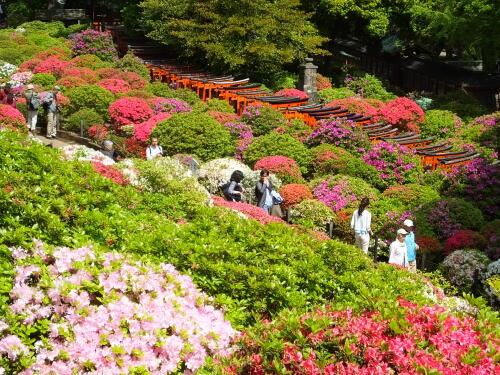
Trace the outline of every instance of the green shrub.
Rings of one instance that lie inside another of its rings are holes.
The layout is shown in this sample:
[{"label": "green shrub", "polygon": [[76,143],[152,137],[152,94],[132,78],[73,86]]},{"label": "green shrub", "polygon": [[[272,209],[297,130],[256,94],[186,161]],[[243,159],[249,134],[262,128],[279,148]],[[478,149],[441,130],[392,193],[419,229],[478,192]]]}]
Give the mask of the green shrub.
[{"label": "green shrub", "polygon": [[24,29],[27,34],[46,34],[53,38],[57,38],[62,36],[66,38],[66,28],[63,22],[59,21],[49,22],[45,22],[37,20],[34,21],[26,22],[18,26]]},{"label": "green shrub", "polygon": [[215,98],[207,100],[206,105],[207,103],[207,111],[214,111],[226,113],[234,113],[235,111],[234,109],[227,101]]},{"label": "green shrub", "polygon": [[63,128],[72,131],[80,133],[81,124],[81,120],[85,120],[84,121],[83,129],[86,134],[87,129],[92,126],[103,125],[105,120],[94,110],[90,108],[82,108],[68,117],[66,122],[63,122]]},{"label": "green shrub", "polygon": [[329,89],[325,89],[318,92],[318,96],[321,102],[324,104],[328,103],[334,100],[343,99],[351,97],[356,96],[355,92],[347,88],[327,88]]},{"label": "green shrub", "polygon": [[33,77],[32,82],[33,84],[37,84],[43,86],[43,89],[46,90],[52,89],[55,84],[57,80],[55,76],[53,74],[47,73],[35,73]]},{"label": "green shrub", "polygon": [[123,57],[114,63],[114,67],[120,70],[133,72],[139,74],[143,78],[149,80],[149,71],[146,67],[143,61],[137,57],[129,50]]},{"label": "green shrub", "polygon": [[93,70],[95,70],[101,67],[103,63],[103,61],[98,57],[94,55],[80,55],[72,59],[72,61],[75,65],[77,67],[87,68]]},{"label": "green shrub", "polygon": [[383,197],[399,201],[406,210],[413,210],[422,205],[428,203],[439,200],[441,195],[431,187],[418,184],[408,184],[406,185],[397,185],[389,186],[383,193]]},{"label": "green shrub", "polygon": [[249,106],[244,110],[242,115],[240,121],[247,124],[251,126],[254,136],[259,136],[266,135],[274,129],[279,127],[285,124],[286,120],[282,114],[282,113],[276,110],[269,106]]},{"label": "green shrub", "polygon": [[423,137],[431,137],[440,138],[444,139],[454,135],[456,128],[460,127],[461,119],[453,113],[449,111],[441,110],[430,110],[425,112],[425,118],[424,122],[420,124],[421,133]]},{"label": "green shrub", "polygon": [[65,108],[65,114],[70,115],[84,108],[92,108],[105,120],[109,119],[108,108],[115,98],[109,91],[102,87],[95,85],[84,85],[69,90],[68,89],[67,96],[71,102],[67,108]]},{"label": "green shrub", "polygon": [[233,152],[234,148],[229,131],[228,129],[208,115],[193,113],[179,113],[166,120],[159,123],[151,135],[154,137],[158,137],[164,151],[168,155],[172,155],[181,153],[199,156],[203,160],[208,160],[227,156]]},{"label": "green shrub", "polygon": [[173,98],[175,93],[175,90],[171,89],[168,85],[168,84],[156,81],[157,82],[150,83],[149,88],[153,95],[160,97],[169,98]]},{"label": "green shrub", "polygon": [[365,98],[382,100],[383,101],[387,101],[395,99],[397,96],[387,91],[382,81],[376,77],[370,74],[366,74],[363,76],[355,77],[351,77],[351,80],[346,80],[346,84],[347,88],[359,95]]},{"label": "green shrub", "polygon": [[327,231],[327,225],[334,220],[334,214],[332,210],[323,203],[317,200],[311,199],[307,199],[290,208],[290,219],[293,224],[301,225],[314,230],[325,232]]},{"label": "green shrub", "polygon": [[243,158],[248,164],[252,166],[259,160],[267,156],[286,156],[296,161],[300,167],[302,174],[306,174],[308,170],[309,160],[309,153],[306,147],[299,141],[287,134],[280,134],[275,132],[271,132],[256,139],[243,153]]},{"label": "green shrub", "polygon": [[266,82],[269,88],[276,92],[283,89],[293,89],[297,87],[298,75],[296,74],[285,71],[281,71],[272,75]]},{"label": "green shrub", "polygon": [[481,105],[475,98],[461,90],[452,91],[437,98],[434,102],[432,107],[436,109],[446,110],[456,114],[465,121],[469,121],[488,112],[486,108]]},{"label": "green shrub", "polygon": [[19,46],[8,48],[0,49],[0,60],[13,64],[18,66],[29,59],[40,50],[37,46],[29,45],[19,45]]},{"label": "green shrub", "polygon": [[15,28],[20,25],[34,17],[34,10],[32,6],[26,1],[15,1],[8,4],[6,8],[6,13],[4,9],[4,11],[7,15],[6,20],[9,27]]}]

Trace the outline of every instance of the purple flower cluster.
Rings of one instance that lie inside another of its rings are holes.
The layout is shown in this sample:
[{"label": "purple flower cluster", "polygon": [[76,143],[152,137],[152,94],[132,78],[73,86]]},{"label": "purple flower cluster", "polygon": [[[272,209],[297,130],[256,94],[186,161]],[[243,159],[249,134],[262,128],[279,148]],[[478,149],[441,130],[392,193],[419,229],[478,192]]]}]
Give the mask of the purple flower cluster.
[{"label": "purple flower cluster", "polygon": [[190,112],[191,108],[188,104],[181,100],[177,99],[167,99],[161,98],[154,102],[154,107],[153,109],[155,114],[162,113],[168,113],[170,114],[182,112]]},{"label": "purple flower cluster", "polygon": [[230,134],[235,136],[238,138],[237,142],[236,151],[234,157],[237,159],[241,160],[243,153],[255,139],[252,130],[251,126],[242,122],[233,122],[229,121],[224,124],[227,129],[228,127]]},{"label": "purple flower cluster", "polygon": [[337,185],[329,186],[329,180],[324,180],[312,191],[317,200],[323,202],[326,206],[330,207],[333,211],[337,212],[341,210],[346,207],[350,203],[355,202],[358,200],[355,194],[349,191],[348,182],[347,180],[340,180]]},{"label": "purple flower cluster", "polygon": [[395,211],[390,211],[385,213],[386,219],[379,231],[379,236],[386,244],[390,244],[396,237],[396,233],[398,229],[402,227],[404,221],[408,219],[415,220],[415,213],[410,210],[401,212]]},{"label": "purple flower cluster", "polygon": [[322,120],[318,123],[316,128],[310,135],[307,142],[313,145],[327,143],[355,150],[357,148],[366,146],[368,140],[365,134],[359,130],[355,122],[348,120],[331,118],[333,119]]},{"label": "purple flower cluster", "polygon": [[96,31],[97,30],[88,29],[72,35],[69,38],[72,43],[71,49],[74,56],[89,54],[95,55],[104,61],[114,61],[118,59],[117,51],[113,43],[112,37],[109,33]]},{"label": "purple flower cluster", "polygon": [[439,229],[438,234],[440,239],[446,239],[450,237],[458,230],[462,229],[461,224],[451,219],[450,211],[446,200],[440,200],[434,207],[430,209],[426,217],[428,224],[435,228]]}]

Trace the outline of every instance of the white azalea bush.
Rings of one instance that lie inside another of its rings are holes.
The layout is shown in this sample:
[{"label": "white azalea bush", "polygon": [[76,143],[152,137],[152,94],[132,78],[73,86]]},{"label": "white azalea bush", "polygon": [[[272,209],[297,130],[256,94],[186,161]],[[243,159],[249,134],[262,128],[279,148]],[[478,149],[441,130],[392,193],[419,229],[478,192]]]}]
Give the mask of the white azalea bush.
[{"label": "white azalea bush", "polygon": [[469,291],[476,279],[482,281],[484,277],[484,274],[489,263],[489,258],[483,253],[475,249],[456,250],[445,258],[442,264],[443,275],[454,285],[462,291]]},{"label": "white azalea bush", "polygon": [[[0,366],[9,374],[18,372],[22,375],[69,374],[193,374],[204,365],[207,357],[224,356],[230,354],[230,340],[236,333],[221,311],[216,309],[206,295],[197,290],[189,276],[180,274],[171,264],[150,265],[115,253],[98,254],[90,247],[49,249],[37,240],[31,252],[20,248],[11,249],[16,268],[8,315],[5,320],[0,321]],[[33,345],[28,338],[16,336],[20,326],[32,326],[40,339]]]},{"label": "white azalea bush", "polygon": [[115,164],[115,161],[107,156],[106,156],[99,151],[93,149],[82,145],[68,145],[61,148],[62,153],[61,154],[62,158],[69,161],[75,160],[82,161],[93,162],[97,162],[101,163],[105,165],[111,165]]},{"label": "white azalea bush", "polygon": [[12,74],[18,70],[18,68],[17,66],[6,62],[0,61],[0,79],[5,79],[9,78]]}]

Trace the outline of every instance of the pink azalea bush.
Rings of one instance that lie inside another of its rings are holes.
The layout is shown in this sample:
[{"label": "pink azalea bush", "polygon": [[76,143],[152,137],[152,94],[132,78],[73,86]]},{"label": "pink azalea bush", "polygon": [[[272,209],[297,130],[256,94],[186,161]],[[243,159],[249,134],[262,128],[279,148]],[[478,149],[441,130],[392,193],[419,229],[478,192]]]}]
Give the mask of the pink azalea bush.
[{"label": "pink azalea bush", "polygon": [[158,97],[149,100],[153,108],[154,114],[164,113],[168,113],[170,114],[182,112],[191,112],[191,107],[187,103],[181,100],[177,99],[172,99],[174,98],[169,99]]},{"label": "pink azalea bush", "polygon": [[143,143],[149,139],[152,132],[158,123],[171,117],[170,113],[160,113],[155,115],[146,121],[138,124],[134,124],[134,135],[133,139]]},{"label": "pink azalea bush", "polygon": [[71,67],[67,69],[63,72],[64,77],[65,76],[71,76],[80,78],[86,82],[87,83],[93,83],[97,81],[97,74],[92,70],[88,68],[78,67]]},{"label": "pink azalea bush", "polygon": [[319,121],[309,137],[308,142],[312,147],[321,144],[326,143],[352,150],[365,149],[369,148],[369,141],[367,135],[356,124],[356,123],[350,120],[332,118]]},{"label": "pink azalea bush", "polygon": [[109,114],[114,124],[120,126],[143,122],[153,116],[153,111],[145,100],[137,98],[131,98],[127,97],[118,100],[111,104],[109,108]]},{"label": "pink azalea bush", "polygon": [[[179,374],[179,368],[183,368],[183,374],[193,374],[204,365],[207,356],[228,355],[229,341],[236,333],[219,310],[210,305],[207,297],[196,289],[190,277],[179,273],[169,264],[149,265],[117,253],[97,254],[90,246],[76,249],[58,248],[50,250],[37,241],[32,252],[19,248],[12,249],[16,270],[9,309],[12,323],[48,328],[39,332],[44,337],[35,346],[35,350],[27,354],[26,346],[5,327],[0,340],[0,355],[6,355],[11,363],[17,360],[26,367],[19,375],[47,374],[52,373],[64,374],[89,373],[115,375],[126,373]],[[31,358],[18,358],[28,354]]]},{"label": "pink azalea bush", "polygon": [[410,131],[419,133],[420,129],[418,124],[424,121],[424,113],[421,107],[410,99],[403,97],[399,97],[389,102],[383,107],[380,109],[377,121],[384,121],[396,127],[402,131]]},{"label": "pink azalea bush", "polygon": [[93,169],[102,176],[111,180],[120,185],[128,185],[130,181],[124,177],[120,170],[116,169],[113,165],[106,165],[100,162],[96,161],[92,161]]},{"label": "pink azalea bush", "polygon": [[18,110],[8,105],[0,105],[0,127],[7,127],[11,129],[27,129],[26,125],[26,121],[23,114]]},{"label": "pink azalea bush", "polygon": [[243,122],[233,121],[228,121],[224,123],[225,127],[229,129],[231,135],[236,138],[236,148],[234,156],[236,159],[241,160],[244,152],[253,142],[255,139],[251,126]]},{"label": "pink azalea bush", "polygon": [[61,86],[63,86],[68,89],[78,87],[86,84],[86,81],[76,76],[65,76],[60,78],[60,79],[56,81],[56,85]]},{"label": "pink azalea bush", "polygon": [[296,89],[283,89],[275,93],[275,95],[284,95],[290,97],[298,97],[302,99],[303,98],[308,98],[308,95],[303,91]]},{"label": "pink azalea bush", "polygon": [[261,208],[257,206],[241,202],[230,202],[221,197],[217,196],[212,196],[213,201],[215,206],[226,207],[240,212],[249,218],[257,221],[263,224],[274,222],[286,223],[282,219],[270,215]]},{"label": "pink azalea bush", "polygon": [[102,32],[96,30],[88,29],[72,35],[69,38],[72,45],[71,49],[73,56],[92,54],[104,61],[112,62],[118,59],[117,51],[114,45],[112,37],[110,33]]},{"label": "pink azalea bush", "polygon": [[377,170],[386,187],[392,185],[408,183],[415,183],[422,173],[422,167],[420,159],[414,151],[395,143],[387,142],[379,142],[367,153],[362,156],[363,161],[370,165],[374,166]]},{"label": "pink azalea bush", "polygon": [[290,158],[283,156],[271,156],[260,159],[254,166],[253,170],[259,170],[266,169],[273,173],[278,177],[286,184],[294,183],[298,183],[302,181],[302,174],[300,168],[294,160]]},{"label": "pink azalea bush", "polygon": [[371,99],[366,99],[358,97],[351,97],[349,98],[333,100],[326,105],[328,107],[341,106],[342,109],[346,109],[352,112],[366,116],[370,116],[374,117],[378,115],[380,108],[384,106],[384,104],[381,100]]},{"label": "pink azalea bush", "polygon": [[112,79],[105,79],[98,82],[96,84],[106,89],[115,95],[126,92],[130,90],[130,88],[127,82],[123,80],[110,78]]},{"label": "pink azalea bush", "polygon": [[42,61],[33,69],[33,73],[49,73],[54,75],[57,77],[61,77],[66,70],[71,66],[71,62],[61,60],[56,57],[50,57],[47,59]]}]

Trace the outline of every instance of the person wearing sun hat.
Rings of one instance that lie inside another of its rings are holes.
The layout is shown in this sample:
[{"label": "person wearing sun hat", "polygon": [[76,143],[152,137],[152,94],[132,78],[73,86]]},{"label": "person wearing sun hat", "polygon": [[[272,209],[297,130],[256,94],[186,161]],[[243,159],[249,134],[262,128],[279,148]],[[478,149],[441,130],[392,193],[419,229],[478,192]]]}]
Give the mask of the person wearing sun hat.
[{"label": "person wearing sun hat", "polygon": [[413,221],[409,219],[405,219],[403,223],[403,229],[408,232],[405,238],[405,242],[407,249],[407,253],[408,269],[413,272],[416,272],[417,269],[416,264],[416,251],[420,247],[415,243],[414,225]]},{"label": "person wearing sun hat", "polygon": [[24,93],[24,97],[26,101],[27,109],[27,122],[29,131],[30,131],[35,135],[38,114],[39,102],[39,98],[37,93],[34,89],[34,84],[28,84]]},{"label": "person wearing sun hat", "polygon": [[48,92],[44,99],[45,104],[47,109],[47,138],[56,138],[57,130],[57,125],[59,121],[59,108],[57,100],[57,95],[61,90],[59,86],[54,86],[52,91]]},{"label": "person wearing sun hat", "polygon": [[407,254],[407,249],[405,241],[405,238],[408,233],[405,229],[401,228],[397,230],[397,235],[396,240],[391,243],[389,251],[389,259],[388,264],[394,264],[399,265],[403,267],[408,267]]}]

